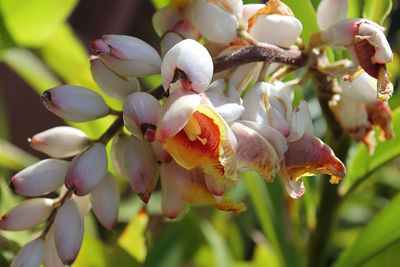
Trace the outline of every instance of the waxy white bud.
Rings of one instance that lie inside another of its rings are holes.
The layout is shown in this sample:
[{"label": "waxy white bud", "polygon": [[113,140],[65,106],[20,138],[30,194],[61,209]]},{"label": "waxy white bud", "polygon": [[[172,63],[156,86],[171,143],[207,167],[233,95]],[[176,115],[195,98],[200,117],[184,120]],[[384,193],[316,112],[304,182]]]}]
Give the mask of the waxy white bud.
[{"label": "waxy white bud", "polygon": [[41,264],[43,260],[45,243],[43,239],[38,238],[28,243],[19,251],[11,265],[11,267],[22,267],[20,266],[29,267],[39,267]]},{"label": "waxy white bud", "polygon": [[54,207],[53,206],[54,200],[45,198],[37,198],[24,201],[15,207],[10,210],[4,215],[0,218],[0,230],[8,230],[15,231],[24,230],[32,227],[44,221],[48,218],[52,211]]},{"label": "waxy white bud", "polygon": [[226,1],[218,0],[214,1],[198,0],[193,3],[192,17],[191,19],[194,26],[198,29],[201,34],[211,41],[219,43],[228,43],[237,38],[237,30],[239,26],[238,16],[241,16],[241,8],[240,1]]},{"label": "waxy white bud", "polygon": [[346,80],[340,79],[340,87],[342,88],[343,94],[345,94],[351,98],[356,102],[373,106],[378,102],[377,97],[377,80],[364,72],[355,77],[349,79],[351,80]]},{"label": "waxy white bud", "polygon": [[101,39],[93,41],[91,45],[92,49],[98,52],[98,56],[102,59],[105,64],[113,70],[121,75],[129,77],[143,77],[156,74],[160,72],[161,60],[160,56],[154,48],[145,42],[137,38],[124,35],[104,35]]},{"label": "waxy white bud", "polygon": [[161,106],[157,99],[151,95],[147,93],[141,92],[137,92],[132,94],[127,97],[123,108],[124,122],[127,129],[139,138],[147,142],[152,142],[155,138],[156,127],[158,119],[158,115],[161,109]]},{"label": "waxy white bud", "polygon": [[163,86],[165,90],[169,89],[171,84],[175,80],[177,71],[183,72],[184,78],[190,83],[192,90],[198,93],[202,92],[209,84],[213,75],[213,62],[211,57],[206,48],[195,40],[187,39],[180,42],[170,49],[165,56],[161,66],[161,75],[162,73]]},{"label": "waxy white bud", "polygon": [[90,202],[92,206],[94,212],[96,216],[102,224],[105,227],[110,230],[116,225],[118,217],[119,201],[119,190],[118,185],[113,175],[109,172],[108,172],[102,182],[97,185],[93,190],[90,195]]},{"label": "waxy white bud", "polygon": [[79,252],[82,243],[84,230],[84,221],[81,213],[75,201],[71,199],[67,199],[58,212],[55,218],[54,225],[55,245],[59,256],[62,262],[66,265],[71,265],[75,260]]},{"label": "waxy white bud", "polygon": [[97,119],[105,116],[109,114],[110,110],[101,96],[95,92],[86,88],[79,86],[67,85],[63,85],[44,91],[41,96],[42,102],[46,108],[58,116],[66,120],[74,122],[82,122]]},{"label": "waxy white bud", "polygon": [[55,244],[54,230],[54,226],[52,226],[46,237],[45,244],[45,253],[43,261],[43,266],[46,267],[63,267],[65,266],[61,261],[58,255],[57,250]]},{"label": "waxy white bud", "polygon": [[341,20],[342,19],[346,18],[348,9],[348,0],[323,0],[319,3],[317,11],[317,23],[321,30],[324,30],[328,28],[335,23]]},{"label": "waxy white bud", "polygon": [[45,159],[34,164],[24,169],[13,176],[10,182],[10,186],[13,190],[15,192],[20,195],[30,197],[39,196],[56,190],[63,185],[65,176],[67,172],[69,166],[69,162],[63,160],[55,159]]},{"label": "waxy white bud", "polygon": [[159,174],[159,169],[156,156],[155,155],[150,144],[144,142],[132,135],[129,139],[127,147],[126,156],[125,160],[129,176],[129,181],[132,188],[135,193],[147,204],[151,194],[154,190]]},{"label": "waxy white bud", "polygon": [[78,155],[72,160],[71,165],[66,175],[65,179],[65,183],[66,187],[77,195],[82,196],[87,194],[91,192],[96,185],[99,184],[104,177],[107,171],[107,163],[108,161],[104,143],[97,143],[82,153]]},{"label": "waxy white bud", "polygon": [[72,127],[62,126],[58,126],[39,133],[28,139],[29,143],[31,147],[48,155],[55,158],[61,158],[70,157],[75,155],[81,152],[85,149],[90,145],[90,140],[84,132],[78,129]]},{"label": "waxy white bud", "polygon": [[117,174],[122,178],[128,181],[128,174],[126,169],[125,158],[126,151],[129,138],[129,136],[125,134],[119,134],[114,137],[112,141],[110,155],[112,164]]},{"label": "waxy white bud", "polygon": [[126,77],[115,72],[104,64],[104,63],[99,57],[93,56],[90,58],[91,66],[91,70],[92,76],[95,81],[104,94],[116,99],[123,100],[125,99],[125,97],[134,92],[140,91],[140,85],[138,79],[133,77]]}]

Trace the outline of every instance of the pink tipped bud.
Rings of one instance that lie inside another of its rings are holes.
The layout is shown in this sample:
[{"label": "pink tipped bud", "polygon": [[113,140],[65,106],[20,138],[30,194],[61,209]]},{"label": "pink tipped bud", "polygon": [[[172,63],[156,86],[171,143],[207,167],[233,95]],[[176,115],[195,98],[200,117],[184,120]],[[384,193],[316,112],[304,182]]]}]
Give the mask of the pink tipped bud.
[{"label": "pink tipped bud", "polygon": [[145,203],[147,203],[149,199],[151,194],[154,190],[158,177],[159,173],[159,169],[156,157],[150,145],[144,142],[132,135],[129,140],[127,148],[125,162],[126,162],[129,176],[129,180],[132,188]]},{"label": "pink tipped bud", "polygon": [[97,119],[108,115],[110,111],[103,98],[95,92],[83,87],[68,85],[63,85],[44,91],[41,96],[42,101],[46,108],[58,116],[66,120],[74,122],[82,122]]},{"label": "pink tipped bud", "polygon": [[65,178],[65,184],[67,188],[75,193],[76,195],[81,196],[85,195],[91,192],[96,185],[99,184],[104,177],[107,171],[107,155],[104,144],[100,143],[97,143],[90,148],[82,153],[78,155],[72,160],[71,165]]},{"label": "pink tipped bud", "polygon": [[348,1],[346,0],[322,0],[319,4],[317,11],[317,23],[321,30],[324,30],[330,27],[330,26],[343,19],[346,18],[348,9]]},{"label": "pink tipped bud", "polygon": [[103,180],[103,181],[94,188],[90,195],[90,201],[94,212],[96,216],[102,224],[105,227],[110,230],[116,225],[118,217],[119,201],[119,190],[118,185],[113,175],[109,171]]},{"label": "pink tipped bud", "polygon": [[139,138],[147,142],[151,142],[155,140],[155,135],[158,118],[158,114],[161,110],[161,106],[157,99],[151,95],[147,93],[141,92],[137,92],[128,96],[126,100],[123,108],[124,120],[125,125],[127,129]]},{"label": "pink tipped bud", "polygon": [[105,65],[102,60],[98,57],[91,58],[91,70],[92,76],[95,81],[99,86],[103,93],[109,96],[120,100],[124,100],[126,96],[134,92],[140,91],[140,85],[138,79],[133,77],[126,77],[119,74],[115,72]]},{"label": "pink tipped bud", "polygon": [[43,132],[37,134],[28,140],[31,147],[48,155],[57,158],[61,158],[73,156],[83,151],[90,144],[90,140],[84,132],[78,129],[71,127],[64,126],[60,126],[49,129]]},{"label": "pink tipped bud", "polygon": [[178,72],[182,72],[181,76],[189,82],[193,90],[198,93],[202,92],[210,83],[213,73],[213,64],[212,59],[206,48],[195,40],[187,39],[180,42],[168,51],[164,58],[161,68],[163,84],[165,90],[167,90],[176,78]]},{"label": "pink tipped bud", "polygon": [[118,74],[129,77],[143,77],[159,73],[161,64],[161,58],[155,49],[145,42],[137,38],[124,35],[104,35],[101,39],[93,41],[91,45],[92,49],[98,52],[98,56],[103,60],[106,65]]},{"label": "pink tipped bud", "polygon": [[37,198],[24,201],[6,213],[0,220],[0,229],[4,230],[8,230],[15,231],[24,230],[32,227],[46,220],[49,216],[53,209],[53,205],[54,201],[52,199],[42,198]]},{"label": "pink tipped bud", "polygon": [[58,212],[55,218],[54,226],[55,226],[54,232],[55,236],[55,245],[59,256],[62,262],[66,265],[71,265],[75,260],[79,252],[82,243],[84,230],[84,221],[80,211],[75,201],[71,199],[67,199]]},{"label": "pink tipped bud", "polygon": [[44,253],[45,243],[42,239],[38,238],[26,244],[18,253],[11,265],[11,267],[18,267],[22,266],[31,267],[39,267],[41,264],[43,260]]},{"label": "pink tipped bud", "polygon": [[114,137],[112,142],[110,154],[111,159],[114,169],[118,175],[122,178],[126,180],[129,180],[125,162],[125,157],[129,136],[125,134],[121,134]]},{"label": "pink tipped bud", "polygon": [[64,179],[67,172],[69,166],[69,162],[63,160],[55,159],[45,159],[26,168],[14,175],[10,182],[10,186],[16,193],[20,195],[29,197],[38,196],[57,190],[64,183]]}]

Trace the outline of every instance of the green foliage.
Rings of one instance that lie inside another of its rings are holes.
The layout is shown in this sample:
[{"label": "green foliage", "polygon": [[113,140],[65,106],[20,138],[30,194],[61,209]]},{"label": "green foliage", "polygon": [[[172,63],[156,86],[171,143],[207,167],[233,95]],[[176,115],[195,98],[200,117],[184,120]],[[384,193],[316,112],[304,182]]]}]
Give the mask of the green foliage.
[{"label": "green foliage", "polygon": [[389,14],[392,8],[392,0],[383,0],[379,1],[369,0],[364,0],[363,17],[367,18],[380,24],[383,24],[386,18]]},{"label": "green foliage", "polygon": [[291,8],[296,18],[298,18],[301,22],[303,26],[303,32],[302,30],[301,39],[302,37],[304,43],[307,44],[310,37],[312,33],[319,30],[319,28],[316,21],[316,14],[312,4],[310,0],[305,0],[301,1],[295,0],[289,0],[285,1],[282,1]]}]

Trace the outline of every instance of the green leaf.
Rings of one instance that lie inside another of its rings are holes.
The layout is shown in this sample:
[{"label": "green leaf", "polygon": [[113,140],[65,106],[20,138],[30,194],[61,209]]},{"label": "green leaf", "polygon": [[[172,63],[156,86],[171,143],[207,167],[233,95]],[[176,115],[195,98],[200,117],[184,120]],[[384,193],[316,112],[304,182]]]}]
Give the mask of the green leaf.
[{"label": "green leaf", "polygon": [[33,164],[38,161],[38,159],[21,149],[5,140],[0,138],[0,166],[2,166],[8,169],[13,170],[20,170],[28,166]]},{"label": "green leaf", "polygon": [[4,22],[6,27],[13,38],[20,46],[38,46],[44,43],[52,34],[65,20],[70,14],[79,0],[1,0],[0,3]]},{"label": "green leaf", "polygon": [[348,0],[348,11],[347,18],[358,18],[362,16],[361,12],[362,8],[362,1],[358,0]]},{"label": "green leaf", "polygon": [[361,182],[367,178],[378,168],[400,155],[400,108],[398,108],[393,111],[392,123],[394,127],[395,138],[384,142],[378,142],[375,151],[373,155],[369,155],[365,145],[361,143],[359,144],[347,169],[347,174],[341,185],[340,192],[346,194],[350,190],[354,190]]},{"label": "green leaf", "polygon": [[153,5],[156,10],[160,9],[164,7],[170,3],[170,0],[151,0],[151,1]]},{"label": "green leaf", "polygon": [[365,228],[360,234],[353,244],[345,250],[334,266],[337,267],[348,266],[359,266],[396,242],[400,239],[400,228],[398,224],[398,219],[400,216],[400,194],[398,194]]},{"label": "green leaf", "polygon": [[124,231],[121,235],[118,240],[118,244],[130,254],[134,258],[139,262],[143,263],[146,258],[147,254],[146,239],[145,241],[144,233],[147,226],[148,220],[148,216],[146,212],[140,211],[131,221],[127,226]]},{"label": "green leaf", "polygon": [[85,235],[82,244],[82,246],[80,250],[77,258],[73,265],[75,267],[84,267],[88,266],[105,267],[107,266],[105,259],[105,249],[102,243],[97,239],[86,234]]},{"label": "green leaf", "polygon": [[303,1],[295,0],[285,0],[284,3],[289,6],[292,10],[296,18],[300,20],[303,26],[303,31],[301,35],[301,39],[302,38],[304,43],[307,44],[310,37],[313,32],[319,31],[319,28],[316,21],[316,14],[312,4],[310,0],[301,0]]},{"label": "green leaf", "polygon": [[363,15],[363,17],[371,20],[376,22],[382,25],[384,21],[389,14],[392,8],[392,1],[390,0],[382,0],[378,1],[374,0],[364,0]]}]

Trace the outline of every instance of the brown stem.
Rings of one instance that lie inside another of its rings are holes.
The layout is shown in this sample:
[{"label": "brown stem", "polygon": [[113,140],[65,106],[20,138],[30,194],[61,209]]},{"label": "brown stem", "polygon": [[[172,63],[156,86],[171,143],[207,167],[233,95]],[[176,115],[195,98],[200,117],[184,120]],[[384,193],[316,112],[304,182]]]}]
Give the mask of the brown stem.
[{"label": "brown stem", "polygon": [[248,63],[257,62],[277,63],[281,63],[294,66],[299,67],[305,66],[307,62],[307,58],[301,51],[297,50],[291,50],[285,49],[272,45],[266,44],[261,45],[253,45],[244,47],[237,50],[229,54],[218,57],[214,59],[214,73],[215,73],[231,68]]},{"label": "brown stem", "polygon": [[122,113],[111,125],[103,134],[98,140],[98,142],[102,142],[105,146],[111,138],[123,127],[124,123]]}]

